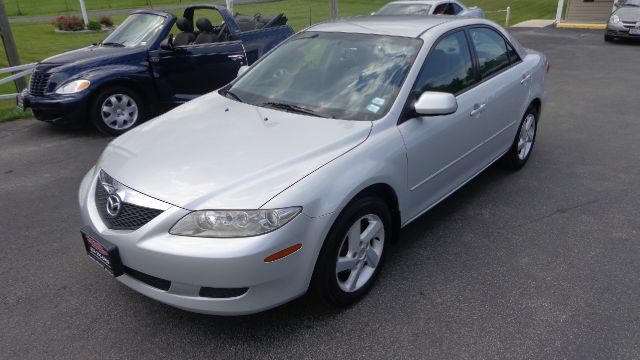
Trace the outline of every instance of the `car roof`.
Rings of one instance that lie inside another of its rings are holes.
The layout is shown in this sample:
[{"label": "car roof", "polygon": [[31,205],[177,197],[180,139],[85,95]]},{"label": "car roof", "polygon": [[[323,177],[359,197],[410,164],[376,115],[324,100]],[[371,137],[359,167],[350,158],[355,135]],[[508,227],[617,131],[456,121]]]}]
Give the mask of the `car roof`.
[{"label": "car roof", "polygon": [[377,16],[365,16],[339,19],[334,21],[321,23],[310,27],[306,31],[339,32],[384,35],[410,37],[417,38],[426,31],[436,26],[457,20],[461,17],[451,16],[409,16],[405,15],[397,16]]}]

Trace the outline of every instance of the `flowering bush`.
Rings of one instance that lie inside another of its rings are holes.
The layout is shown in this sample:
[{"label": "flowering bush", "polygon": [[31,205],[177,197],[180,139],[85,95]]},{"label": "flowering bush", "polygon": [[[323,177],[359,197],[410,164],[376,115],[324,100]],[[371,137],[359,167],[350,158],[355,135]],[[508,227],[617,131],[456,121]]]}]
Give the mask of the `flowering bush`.
[{"label": "flowering bush", "polygon": [[58,29],[64,31],[76,31],[84,29],[84,25],[83,21],[75,16],[58,16],[52,20],[52,25]]}]

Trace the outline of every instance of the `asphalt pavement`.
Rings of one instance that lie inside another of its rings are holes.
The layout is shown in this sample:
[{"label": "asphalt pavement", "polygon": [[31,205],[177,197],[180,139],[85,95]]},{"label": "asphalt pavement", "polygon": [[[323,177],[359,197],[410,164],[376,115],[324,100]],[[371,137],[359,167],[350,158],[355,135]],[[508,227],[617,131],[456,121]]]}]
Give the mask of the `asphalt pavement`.
[{"label": "asphalt pavement", "polygon": [[525,46],[545,52],[550,59],[549,96],[532,158],[524,169],[513,174],[493,166],[447,200],[401,231],[401,242],[392,249],[374,290],[361,302],[344,310],[325,308],[308,296],[263,314],[231,318],[191,314],[150,300],[118,283],[86,257],[79,234],[78,184],[110,140],[92,131],[64,131],[30,119],[0,124],[0,359],[174,358],[183,359],[212,358],[427,359],[640,359],[640,130],[638,72],[639,44],[604,43],[602,31],[515,28],[513,32]]}]

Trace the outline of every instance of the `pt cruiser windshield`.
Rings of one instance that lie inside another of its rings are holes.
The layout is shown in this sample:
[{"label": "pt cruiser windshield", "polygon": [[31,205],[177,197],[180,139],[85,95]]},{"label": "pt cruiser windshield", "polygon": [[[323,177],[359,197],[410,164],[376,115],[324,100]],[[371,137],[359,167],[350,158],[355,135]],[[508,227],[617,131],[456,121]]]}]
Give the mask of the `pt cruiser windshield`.
[{"label": "pt cruiser windshield", "polygon": [[101,43],[106,46],[130,47],[145,46],[154,41],[163,27],[163,24],[166,18],[162,16],[150,14],[138,13],[130,16],[112,33]]},{"label": "pt cruiser windshield", "polygon": [[227,94],[234,99],[256,105],[321,117],[368,121],[378,119],[385,115],[396,97],[422,43],[420,39],[401,37],[345,33],[303,32],[287,42],[263,60],[258,63],[227,90]]}]

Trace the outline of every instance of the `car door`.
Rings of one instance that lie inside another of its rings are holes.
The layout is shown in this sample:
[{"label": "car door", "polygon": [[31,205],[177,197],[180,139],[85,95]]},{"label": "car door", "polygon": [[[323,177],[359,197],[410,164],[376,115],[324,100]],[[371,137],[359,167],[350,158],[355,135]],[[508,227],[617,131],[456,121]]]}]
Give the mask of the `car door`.
[{"label": "car door", "polygon": [[485,102],[486,94],[477,88],[477,76],[470,47],[464,30],[459,30],[442,37],[431,50],[412,89],[413,100],[417,99],[424,91],[434,91],[452,93],[457,97],[458,109],[454,114],[439,116],[423,116],[415,114],[405,117],[398,127],[406,146],[408,165],[408,185],[414,199],[419,199],[412,217],[418,215],[420,211],[431,206],[481,170],[486,161],[478,154],[477,150],[483,141],[482,128],[485,115],[479,105]]},{"label": "car door", "polygon": [[246,56],[242,42],[238,41],[181,46],[171,50],[167,49],[161,49],[150,51],[149,58],[154,76],[160,93],[165,95],[165,101],[176,103],[182,103],[203,94],[218,89],[236,78],[239,67],[246,64]]},{"label": "car door", "polygon": [[527,100],[529,96],[531,73],[523,63],[511,45],[495,30],[489,27],[484,26],[469,28],[469,33],[478,61],[479,71],[483,88],[489,96],[484,104],[486,111],[482,131],[485,141],[482,150],[488,159],[494,158],[502,154],[510,146],[517,128],[527,106]]}]

